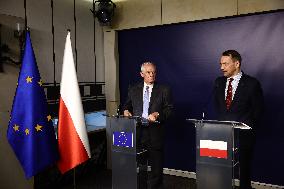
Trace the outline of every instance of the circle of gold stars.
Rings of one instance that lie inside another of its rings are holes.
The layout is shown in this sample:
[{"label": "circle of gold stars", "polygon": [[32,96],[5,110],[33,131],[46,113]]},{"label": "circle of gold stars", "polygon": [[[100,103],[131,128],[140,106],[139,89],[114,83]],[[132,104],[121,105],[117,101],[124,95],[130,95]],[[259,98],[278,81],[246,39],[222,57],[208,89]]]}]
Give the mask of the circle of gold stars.
[{"label": "circle of gold stars", "polygon": [[123,145],[125,145],[127,141],[127,138],[125,134],[123,133],[121,133],[118,138],[118,142],[122,144]]}]

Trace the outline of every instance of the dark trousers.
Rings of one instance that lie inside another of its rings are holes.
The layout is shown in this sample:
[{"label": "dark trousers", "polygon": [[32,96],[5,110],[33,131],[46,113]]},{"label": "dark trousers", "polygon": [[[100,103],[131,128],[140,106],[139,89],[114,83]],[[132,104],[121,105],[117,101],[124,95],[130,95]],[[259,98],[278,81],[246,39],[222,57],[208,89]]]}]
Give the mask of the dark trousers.
[{"label": "dark trousers", "polygon": [[159,145],[152,144],[153,139],[152,141],[151,137],[153,137],[150,132],[150,128],[148,127],[143,127],[143,126],[138,130],[140,130],[137,137],[137,148],[143,149],[147,149],[147,154],[148,162],[151,167],[151,171],[148,176],[147,187],[147,189],[162,189],[163,187],[163,154],[164,154],[163,150],[163,146]]},{"label": "dark trousers", "polygon": [[251,166],[253,155],[253,151],[255,142],[255,138],[254,134],[250,131],[247,131],[245,130],[240,132],[240,158],[239,156],[240,164],[240,189],[251,189]]},{"label": "dark trousers", "polygon": [[149,165],[151,166],[151,170],[148,181],[148,189],[162,189],[163,187],[163,152],[162,150],[154,149],[149,149]]},{"label": "dark trousers", "polygon": [[253,148],[242,148],[241,146],[240,151],[240,189],[251,189],[251,165],[253,152]]}]

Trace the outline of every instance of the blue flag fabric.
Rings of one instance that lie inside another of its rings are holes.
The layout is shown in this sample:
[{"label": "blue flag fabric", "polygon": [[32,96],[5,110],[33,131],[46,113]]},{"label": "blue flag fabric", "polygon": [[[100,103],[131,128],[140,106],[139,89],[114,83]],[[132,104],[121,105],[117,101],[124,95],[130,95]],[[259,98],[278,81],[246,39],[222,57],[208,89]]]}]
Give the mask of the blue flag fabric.
[{"label": "blue flag fabric", "polygon": [[133,133],[129,132],[113,132],[113,145],[123,147],[133,147]]},{"label": "blue flag fabric", "polygon": [[18,80],[18,84],[14,98],[7,134],[8,141],[21,164],[25,172],[26,178],[30,178],[41,171],[49,165],[55,162],[58,158],[57,143],[51,117],[47,111],[47,102],[42,83],[36,62],[31,42],[29,31],[27,31],[26,34],[25,49],[20,72]]}]

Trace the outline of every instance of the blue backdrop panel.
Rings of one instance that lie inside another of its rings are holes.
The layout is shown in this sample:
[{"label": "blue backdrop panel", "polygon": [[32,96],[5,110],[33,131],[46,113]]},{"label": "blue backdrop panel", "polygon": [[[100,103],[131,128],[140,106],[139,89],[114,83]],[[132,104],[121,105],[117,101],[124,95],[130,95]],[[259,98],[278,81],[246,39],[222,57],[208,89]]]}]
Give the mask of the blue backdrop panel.
[{"label": "blue backdrop panel", "polygon": [[165,167],[190,171],[195,171],[195,128],[186,123],[185,118],[200,118],[205,111],[205,119],[214,119],[214,114],[212,110],[212,89],[215,78],[221,75],[219,61],[222,51],[229,49],[235,49],[240,52],[243,58],[242,71],[259,79],[262,84],[264,92],[266,107],[263,123],[258,130],[256,147],[253,168],[253,181],[284,185],[283,173],[284,167],[284,126],[283,122],[284,112],[284,20],[284,12],[279,12],[203,21],[172,25],[151,27],[119,31],[118,39],[120,68],[120,80],[121,102],[125,101],[128,86],[140,80],[139,71],[141,63],[148,60],[155,62],[158,69],[157,82],[167,83],[172,87],[175,109],[175,116],[173,121],[167,125],[166,134]]}]

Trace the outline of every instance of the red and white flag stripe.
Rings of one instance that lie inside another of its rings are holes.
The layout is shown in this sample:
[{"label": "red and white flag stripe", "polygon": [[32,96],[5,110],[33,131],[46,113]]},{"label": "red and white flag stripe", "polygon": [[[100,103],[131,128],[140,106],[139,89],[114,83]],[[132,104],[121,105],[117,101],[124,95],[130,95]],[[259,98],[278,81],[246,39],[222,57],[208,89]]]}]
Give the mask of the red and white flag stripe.
[{"label": "red and white flag stripe", "polygon": [[219,158],[223,158],[227,159],[228,155],[227,148],[227,142],[223,141],[204,140],[203,140],[200,140],[200,156],[211,157]]},{"label": "red and white flag stripe", "polygon": [[85,122],[83,108],[77,79],[73,56],[72,49],[71,45],[70,32],[68,32],[66,39],[64,55],[63,60],[62,75],[60,87],[59,117],[58,120],[58,144],[59,148],[60,158],[58,162],[58,166],[61,172],[64,173],[87,160],[91,157],[89,144]]}]

